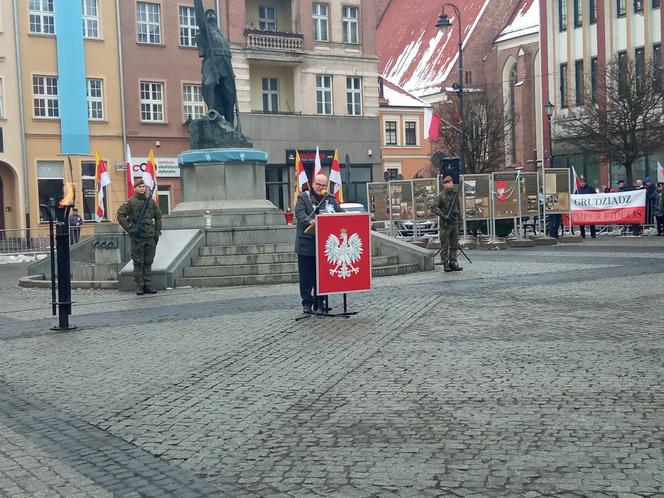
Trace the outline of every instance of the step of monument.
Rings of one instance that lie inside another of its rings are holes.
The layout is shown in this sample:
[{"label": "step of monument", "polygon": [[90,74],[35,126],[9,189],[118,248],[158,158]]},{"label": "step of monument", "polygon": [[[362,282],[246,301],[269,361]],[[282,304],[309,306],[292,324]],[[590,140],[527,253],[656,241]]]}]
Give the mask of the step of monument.
[{"label": "step of monument", "polygon": [[187,278],[202,277],[250,276],[253,275],[270,275],[286,273],[293,273],[298,271],[297,263],[274,263],[270,264],[247,264],[233,265],[211,266],[194,266],[184,268],[183,276]]},{"label": "step of monument", "polygon": [[[276,252],[278,253],[254,254],[243,254],[224,256],[205,256],[193,257],[191,266],[195,267],[214,266],[227,266],[268,264],[297,263],[297,255],[293,252]],[[398,256],[372,256],[372,266],[379,266],[398,263]]]},{"label": "step of monument", "polygon": [[[187,286],[196,287],[219,287],[234,286],[257,285],[271,285],[298,282],[298,275],[295,271],[291,273],[261,274],[255,275],[213,276],[203,277],[185,277],[176,279],[175,284],[176,287],[183,287]],[[378,277],[398,275],[416,272],[420,269],[417,264],[399,264],[372,268],[372,273],[373,277]]]},{"label": "step of monument", "polygon": [[239,245],[216,245],[204,247],[199,250],[199,256],[221,256],[244,255],[280,253],[294,253],[294,242],[288,243],[273,243],[261,244]]},{"label": "step of monument", "polygon": [[206,246],[223,246],[286,243],[294,244],[295,238],[295,228],[291,226],[279,226],[275,227],[240,227],[224,229],[206,229]]},{"label": "step of monument", "polygon": [[291,251],[289,252],[277,252],[262,254],[243,254],[220,256],[201,256],[192,258],[192,266],[198,267],[205,266],[245,265],[284,263],[293,263],[297,262],[297,255]]}]

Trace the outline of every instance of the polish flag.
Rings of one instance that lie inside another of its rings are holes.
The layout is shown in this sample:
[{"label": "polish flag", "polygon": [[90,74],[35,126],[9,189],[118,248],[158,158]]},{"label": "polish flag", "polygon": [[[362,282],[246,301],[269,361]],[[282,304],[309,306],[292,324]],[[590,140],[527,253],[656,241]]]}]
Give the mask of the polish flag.
[{"label": "polish flag", "polygon": [[441,119],[439,115],[435,113],[433,107],[425,108],[424,121],[424,128],[426,135],[429,140],[434,140],[439,137],[441,124]]},{"label": "polish flag", "polygon": [[343,198],[343,194],[342,183],[339,159],[338,154],[338,150],[335,149],[335,152],[330,171],[328,189],[335,197],[338,203],[340,204],[344,202]]},{"label": "polish flag", "polygon": [[296,151],[295,162],[295,193],[293,203],[294,204],[296,203],[298,198],[303,191],[303,187],[308,184],[308,179],[302,162],[298,151]]},{"label": "polish flag", "polygon": [[132,166],[133,168],[133,163],[129,144],[127,144],[126,149],[126,176],[127,194],[127,198],[131,198],[134,194],[135,190],[134,188]]},{"label": "polish flag", "polygon": [[572,165],[572,171],[574,179],[574,193],[577,193],[578,191],[581,187],[581,182],[579,177],[576,172],[574,167]]},{"label": "polish flag", "polygon": [[102,160],[100,153],[96,150],[96,169],[95,174],[96,196],[96,209],[95,218],[97,222],[101,222],[105,217],[104,192],[104,187],[110,185],[111,181],[106,162]]},{"label": "polish flag", "polygon": [[664,165],[663,167],[659,161],[658,160],[657,167],[657,179],[658,183],[664,183]]},{"label": "polish flag", "polygon": [[319,148],[317,145],[316,152],[314,166],[314,171],[313,178],[315,179],[318,175],[322,173],[322,169],[319,150]]},{"label": "polish flag", "polygon": [[156,163],[153,150],[150,148],[149,156],[147,161],[145,170],[142,175],[142,179],[148,188],[152,193],[152,198],[157,202],[157,184],[156,167]]}]

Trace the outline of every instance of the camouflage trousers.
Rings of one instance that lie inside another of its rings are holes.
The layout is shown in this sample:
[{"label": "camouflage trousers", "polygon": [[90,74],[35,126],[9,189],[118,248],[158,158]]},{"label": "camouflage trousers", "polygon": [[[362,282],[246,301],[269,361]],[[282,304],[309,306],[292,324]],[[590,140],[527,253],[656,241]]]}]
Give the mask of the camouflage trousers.
[{"label": "camouflage trousers", "polygon": [[134,267],[133,276],[137,285],[149,285],[152,281],[152,265],[156,250],[156,242],[154,238],[131,238],[131,254]]},{"label": "camouflage trousers", "polygon": [[449,227],[441,226],[439,229],[439,237],[441,245],[440,258],[442,263],[446,264],[457,261],[457,256],[459,244],[458,245],[459,237],[459,228],[457,224]]}]

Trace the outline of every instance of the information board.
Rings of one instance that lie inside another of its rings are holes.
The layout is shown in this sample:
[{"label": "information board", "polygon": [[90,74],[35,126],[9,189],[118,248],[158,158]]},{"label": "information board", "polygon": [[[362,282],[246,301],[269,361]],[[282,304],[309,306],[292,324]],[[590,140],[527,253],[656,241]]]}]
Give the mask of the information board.
[{"label": "information board", "polygon": [[544,180],[543,185],[545,200],[545,212],[554,214],[567,213],[570,209],[570,170],[566,168],[548,168],[544,170]]},{"label": "information board", "polygon": [[461,180],[463,186],[462,195],[464,216],[466,220],[480,220],[489,219],[491,215],[490,202],[490,174],[471,174],[471,175],[462,175]]},{"label": "information board", "polygon": [[384,222],[390,220],[390,207],[389,184],[386,182],[367,183],[367,196],[369,207],[369,212],[372,222]]}]

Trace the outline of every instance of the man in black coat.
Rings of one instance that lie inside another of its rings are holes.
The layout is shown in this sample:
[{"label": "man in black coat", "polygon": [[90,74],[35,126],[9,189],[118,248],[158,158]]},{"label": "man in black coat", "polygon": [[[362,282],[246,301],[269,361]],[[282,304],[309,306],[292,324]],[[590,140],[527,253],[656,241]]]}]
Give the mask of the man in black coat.
[{"label": "man in black coat", "polygon": [[[576,192],[579,194],[595,194],[596,192],[595,188],[587,184],[584,176],[579,176],[580,185]],[[591,238],[596,238],[596,225],[589,225],[590,227]],[[582,238],[586,238],[585,226],[581,224],[580,229],[580,233]]]},{"label": "man in black coat", "polygon": [[297,222],[295,251],[298,256],[298,264],[300,295],[304,313],[311,313],[320,307],[315,295],[316,279],[316,262],[315,231],[316,215],[322,213],[343,212],[333,195],[327,194],[328,178],[320,173],[314,180],[311,191],[305,191],[298,197],[294,211]]}]

